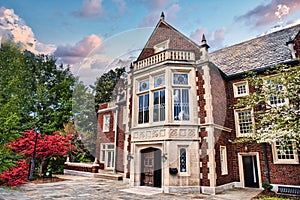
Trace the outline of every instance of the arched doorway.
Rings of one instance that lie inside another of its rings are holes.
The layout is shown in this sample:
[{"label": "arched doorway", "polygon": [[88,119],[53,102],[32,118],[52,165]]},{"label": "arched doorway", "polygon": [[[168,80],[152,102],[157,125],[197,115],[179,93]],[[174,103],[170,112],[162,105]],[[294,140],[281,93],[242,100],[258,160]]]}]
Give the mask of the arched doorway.
[{"label": "arched doorway", "polygon": [[141,150],[141,186],[161,187],[162,172],[161,168],[161,164],[162,160],[161,158],[162,154],[160,149],[152,148],[149,148]]}]

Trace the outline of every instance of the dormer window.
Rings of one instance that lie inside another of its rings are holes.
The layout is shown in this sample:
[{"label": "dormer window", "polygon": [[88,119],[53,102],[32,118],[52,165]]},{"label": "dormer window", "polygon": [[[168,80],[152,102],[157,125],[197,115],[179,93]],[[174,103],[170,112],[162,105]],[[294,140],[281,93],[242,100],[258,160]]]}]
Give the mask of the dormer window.
[{"label": "dormer window", "polygon": [[156,54],[157,53],[165,50],[169,48],[169,40],[167,40],[165,41],[160,43],[154,46],[154,50]]}]

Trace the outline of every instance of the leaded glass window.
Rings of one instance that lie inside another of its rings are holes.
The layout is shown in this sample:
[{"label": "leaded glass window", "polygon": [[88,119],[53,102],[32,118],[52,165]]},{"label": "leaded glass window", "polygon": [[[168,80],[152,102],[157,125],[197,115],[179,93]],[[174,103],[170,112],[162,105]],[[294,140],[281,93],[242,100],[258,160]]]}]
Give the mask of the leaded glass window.
[{"label": "leaded glass window", "polygon": [[174,73],[173,76],[173,84],[178,85],[188,85],[188,74],[180,74]]},{"label": "leaded glass window", "polygon": [[180,153],[179,157],[180,161],[180,172],[187,172],[187,162],[186,162],[187,160],[186,155],[187,157],[186,152],[186,148],[180,148]]},{"label": "leaded glass window", "polygon": [[149,80],[147,79],[148,80],[141,81],[139,84],[139,90],[140,92],[149,90]]},{"label": "leaded glass window", "polygon": [[163,75],[158,76],[154,77],[154,88],[160,87],[165,85],[165,76]]}]

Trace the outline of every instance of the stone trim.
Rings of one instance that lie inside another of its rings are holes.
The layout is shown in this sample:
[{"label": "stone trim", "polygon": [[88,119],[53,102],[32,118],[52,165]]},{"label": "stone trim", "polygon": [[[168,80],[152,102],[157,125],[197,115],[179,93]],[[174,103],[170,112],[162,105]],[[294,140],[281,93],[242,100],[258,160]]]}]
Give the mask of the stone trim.
[{"label": "stone trim", "polygon": [[170,186],[168,187],[163,187],[163,191],[167,193],[200,193],[201,189],[201,186]]},{"label": "stone trim", "polygon": [[200,124],[200,127],[204,127],[213,126],[214,128],[228,132],[232,132],[232,129],[227,127],[222,126],[217,124],[212,123],[210,124],[206,123],[204,124]]},{"label": "stone trim", "polygon": [[232,182],[230,183],[229,183],[215,187],[201,186],[201,193],[206,194],[214,195],[218,193],[220,193],[226,190],[234,188],[237,185],[236,182]]}]

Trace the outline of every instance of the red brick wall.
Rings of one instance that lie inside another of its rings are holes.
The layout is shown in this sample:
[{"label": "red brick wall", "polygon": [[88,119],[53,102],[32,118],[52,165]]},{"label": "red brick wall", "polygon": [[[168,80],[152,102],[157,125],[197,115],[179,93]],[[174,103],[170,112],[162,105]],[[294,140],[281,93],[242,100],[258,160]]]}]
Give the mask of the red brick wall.
[{"label": "red brick wall", "polygon": [[221,126],[226,126],[227,116],[227,107],[228,109],[227,103],[226,84],[226,82],[219,71],[214,67],[210,67],[211,88],[213,89],[211,91],[212,97],[213,115],[214,123]]},{"label": "red brick wall", "polygon": [[170,39],[169,48],[170,49],[194,51],[196,59],[200,59],[200,53],[199,49],[195,45],[182,35],[177,32],[173,29],[167,26],[163,23],[161,23],[157,29],[153,32],[152,36],[148,41],[148,43],[143,50],[140,55],[137,61],[141,60],[150,56],[154,54],[154,46],[169,39]]},{"label": "red brick wall", "polygon": [[300,56],[300,34],[298,33],[295,39],[294,44],[295,45],[294,48],[296,52],[296,56],[299,60]]},{"label": "red brick wall", "polygon": [[[97,146],[97,157],[100,161],[100,154],[101,144],[104,143],[115,143],[115,131],[113,130],[115,121],[114,116],[115,109],[114,111],[109,111],[98,114],[98,132],[97,137],[99,142]],[[124,172],[124,162],[123,158],[124,152],[125,132],[125,126],[123,123],[123,118],[124,106],[120,106],[118,118],[118,124],[116,128],[118,131],[118,140],[117,145],[118,149],[117,154],[117,161],[116,170],[119,172]],[[105,115],[110,115],[110,124],[109,131],[103,131],[103,119]],[[99,106],[99,110],[104,110],[102,109],[108,108],[108,104],[103,104]]]},{"label": "red brick wall", "polygon": [[203,138],[207,137],[207,133],[205,129],[206,128],[201,128],[199,135],[201,139],[200,146],[199,144],[201,152],[200,157],[200,162],[202,163],[202,167],[200,167],[200,173],[202,173],[202,179],[200,179],[200,185],[203,186],[210,186],[210,180],[208,178],[209,169],[207,164],[208,164],[209,159],[207,153],[208,153],[207,151],[208,145],[205,139]]},{"label": "red brick wall", "polygon": [[[271,145],[267,145],[267,156],[270,174],[270,180],[271,184],[277,184],[296,185],[300,185],[300,164],[274,164]],[[260,166],[262,183],[266,181],[265,164],[263,150],[263,144],[248,143],[247,145],[250,152],[258,152],[259,154]],[[240,143],[238,144],[233,144],[233,153],[231,162],[233,163],[234,179],[235,181],[239,181],[239,172],[238,159],[237,155],[241,152],[245,152],[244,148],[245,144]],[[227,87],[228,95],[228,105],[229,107],[233,106],[236,102],[238,98],[234,98],[233,92],[233,88],[232,84],[236,82],[243,80],[241,79],[236,79],[229,82]],[[235,129],[235,125],[233,113],[233,109],[229,109],[228,112],[230,117],[228,119],[230,122],[229,127],[233,128],[232,135],[234,139],[236,135]],[[250,86],[250,93],[255,91]]]},{"label": "red brick wall", "polygon": [[206,103],[204,98],[205,90],[203,87],[204,83],[203,76],[203,71],[200,69],[199,68],[197,72],[196,70],[196,77],[198,77],[198,81],[196,83],[197,91],[197,95],[199,98],[198,105],[200,109],[200,112],[198,114],[200,119],[200,123],[205,123],[205,117],[207,116],[206,111],[204,108]]},{"label": "red brick wall", "polygon": [[[214,129],[215,137],[216,141],[215,150],[216,172],[217,174],[217,185],[221,185],[232,182],[236,181],[236,177],[234,173],[235,173],[234,169],[235,165],[233,164],[232,159],[235,155],[234,154],[234,145],[231,145],[233,144],[227,141],[230,139],[232,139],[231,133],[217,129]],[[220,154],[220,146],[226,146],[227,154],[227,160],[228,174],[226,175],[222,175],[221,169]]]}]

